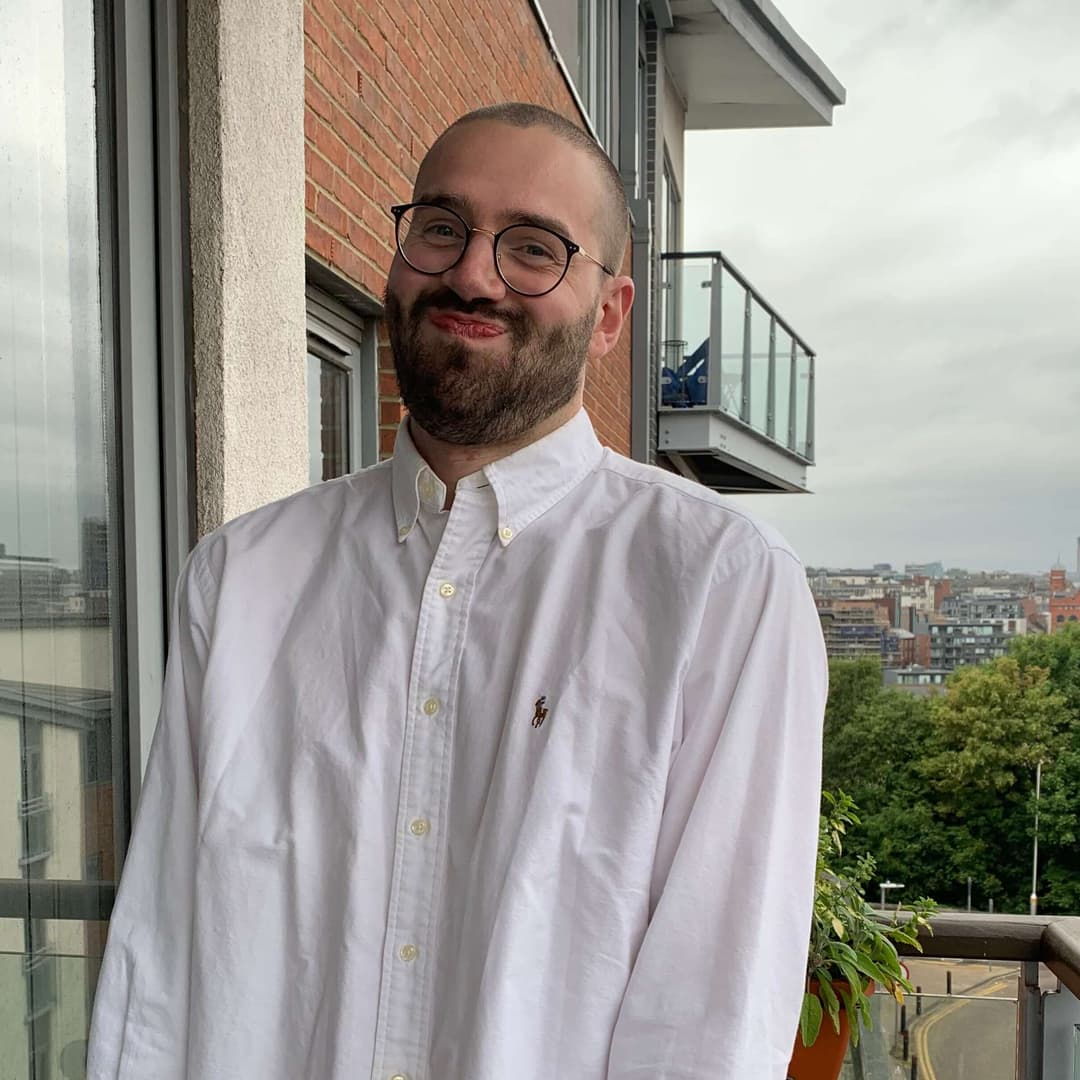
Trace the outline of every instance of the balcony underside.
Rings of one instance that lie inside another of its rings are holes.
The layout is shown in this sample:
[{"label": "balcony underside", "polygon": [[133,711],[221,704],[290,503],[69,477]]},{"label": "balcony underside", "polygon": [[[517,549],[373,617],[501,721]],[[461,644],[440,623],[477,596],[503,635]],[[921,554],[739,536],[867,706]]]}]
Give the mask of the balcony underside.
[{"label": "balcony underside", "polygon": [[681,474],[718,492],[776,492],[807,493],[807,460],[757,433],[724,412],[697,407],[661,409],[658,415],[658,449]]},{"label": "balcony underside", "polygon": [[670,0],[673,25],[665,37],[665,51],[671,71],[687,102],[686,125],[687,129],[721,129],[809,126],[831,124],[833,108],[845,101],[845,91],[836,78],[767,0]]}]

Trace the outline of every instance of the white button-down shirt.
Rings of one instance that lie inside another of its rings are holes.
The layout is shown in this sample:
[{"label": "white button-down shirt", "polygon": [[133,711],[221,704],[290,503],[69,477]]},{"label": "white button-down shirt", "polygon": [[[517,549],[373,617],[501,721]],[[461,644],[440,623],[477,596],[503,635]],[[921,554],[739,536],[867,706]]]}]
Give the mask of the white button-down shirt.
[{"label": "white button-down shirt", "polygon": [[699,486],[602,449],[584,411],[557,432],[459,482],[448,514],[445,488],[420,457],[403,425],[392,462],[310,489],[228,523],[197,546],[179,584],[164,702],[98,987],[88,1070],[92,1080],[507,1080],[783,1080],[797,1024],[811,906],[826,665],[817,619],[800,563],[776,534]]}]

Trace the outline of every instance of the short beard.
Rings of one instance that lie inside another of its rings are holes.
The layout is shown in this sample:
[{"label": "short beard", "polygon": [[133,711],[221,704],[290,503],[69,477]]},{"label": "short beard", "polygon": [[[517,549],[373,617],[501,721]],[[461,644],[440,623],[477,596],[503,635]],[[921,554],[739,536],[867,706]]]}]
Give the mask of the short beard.
[{"label": "short beard", "polygon": [[[442,288],[420,296],[407,312],[388,288],[385,297],[386,318],[400,393],[410,415],[429,436],[453,445],[484,446],[512,444],[571,401],[580,384],[596,316],[589,310],[580,320],[540,332],[523,311],[498,309],[489,301],[466,302],[450,289]],[[424,314],[431,309],[496,318],[508,328],[509,355],[503,358],[476,355],[465,342],[450,340],[435,347],[422,339]]]}]

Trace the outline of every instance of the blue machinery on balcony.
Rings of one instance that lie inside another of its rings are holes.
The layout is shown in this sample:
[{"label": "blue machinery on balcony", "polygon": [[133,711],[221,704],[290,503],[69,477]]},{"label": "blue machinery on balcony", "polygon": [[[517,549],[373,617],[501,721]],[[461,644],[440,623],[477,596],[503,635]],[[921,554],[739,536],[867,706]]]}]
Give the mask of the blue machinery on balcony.
[{"label": "blue machinery on balcony", "polygon": [[658,377],[659,381],[658,448],[681,473],[720,491],[807,491],[806,468],[814,463],[814,351],[805,343],[720,252],[669,253],[661,256]]}]

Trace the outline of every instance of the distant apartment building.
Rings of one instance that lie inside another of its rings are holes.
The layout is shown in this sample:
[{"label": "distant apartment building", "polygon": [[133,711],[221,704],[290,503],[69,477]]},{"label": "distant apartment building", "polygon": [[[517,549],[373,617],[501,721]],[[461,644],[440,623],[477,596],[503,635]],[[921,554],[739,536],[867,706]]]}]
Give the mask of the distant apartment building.
[{"label": "distant apartment building", "polygon": [[909,563],[905,565],[904,571],[905,575],[912,577],[921,576],[933,579],[941,579],[945,577],[945,572],[943,564],[939,561],[920,564]]},{"label": "distant apartment building", "polygon": [[1067,580],[1065,568],[1056,567],[1050,571],[1047,630],[1051,633],[1065,625],[1080,622],[1080,589],[1072,588]]},{"label": "distant apartment building", "polygon": [[933,668],[917,665],[911,665],[898,668],[884,668],[883,673],[883,682],[884,686],[921,696],[928,696],[943,688],[951,670],[943,668]]},{"label": "distant apartment building", "polygon": [[1026,618],[1024,598],[1010,594],[1001,594],[981,595],[977,592],[946,597],[943,601],[940,610],[946,617],[960,621],[980,621],[997,619],[1014,620]]},{"label": "distant apartment building", "polygon": [[929,627],[929,666],[949,670],[964,666],[983,664],[1006,655],[1010,643],[1014,638],[1027,632],[1026,620],[1022,618],[1010,619],[990,619],[977,621],[933,623]]},{"label": "distant apartment building", "polygon": [[832,659],[849,659],[874,658],[883,664],[894,665],[901,663],[901,643],[897,629],[890,622],[887,603],[870,600],[848,600],[830,601],[817,599],[818,612],[828,656]]}]

